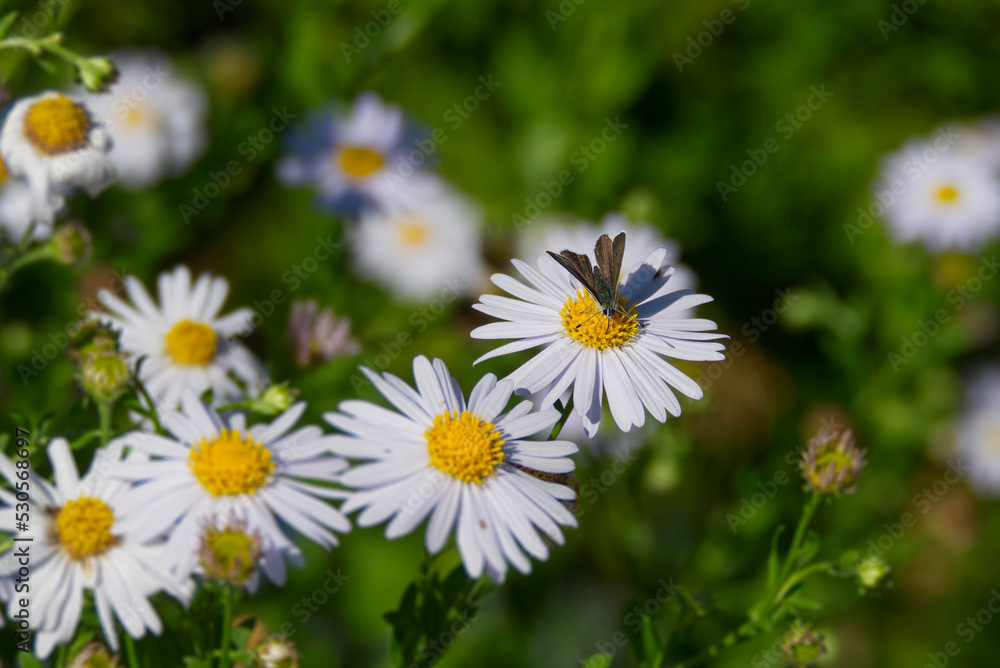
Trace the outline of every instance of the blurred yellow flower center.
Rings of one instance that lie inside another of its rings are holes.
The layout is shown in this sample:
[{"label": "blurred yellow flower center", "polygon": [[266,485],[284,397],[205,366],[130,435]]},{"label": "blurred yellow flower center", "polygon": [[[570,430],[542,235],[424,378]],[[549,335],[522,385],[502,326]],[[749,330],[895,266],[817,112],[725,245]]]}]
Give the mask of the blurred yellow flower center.
[{"label": "blurred yellow flower center", "polygon": [[419,219],[409,218],[399,224],[399,233],[401,242],[405,246],[418,246],[424,243],[428,237],[427,226]]},{"label": "blurred yellow flower center", "polygon": [[47,155],[54,155],[77,149],[86,144],[91,125],[86,109],[65,96],[60,95],[54,98],[44,100],[35,104],[29,109],[24,118],[24,133],[29,142],[40,152]]},{"label": "blurred yellow flower center", "polygon": [[482,419],[466,410],[459,415],[449,412],[436,417],[433,424],[425,433],[432,464],[443,472],[464,482],[474,482],[480,485],[484,479],[491,475],[504,458],[502,448],[503,442],[497,429],[492,423]]},{"label": "blurred yellow flower center", "polygon": [[5,165],[1,159],[0,162],[0,183],[2,183],[8,178],[8,173]]},{"label": "blurred yellow flower center", "polygon": [[176,363],[188,365],[206,365],[213,357],[217,348],[217,336],[214,330],[204,323],[187,320],[181,320],[171,329],[166,338],[166,343],[168,351]]},{"label": "blurred yellow flower center", "polygon": [[[586,346],[602,351],[610,347],[622,347],[634,338],[638,327],[634,306],[617,311],[610,317],[605,316],[589,291],[578,290],[575,297],[570,296],[560,313],[562,325],[566,334]],[[620,303],[624,308],[626,299],[620,299]]]},{"label": "blurred yellow flower center", "polygon": [[139,106],[135,106],[128,109],[123,118],[124,123],[128,126],[135,127],[143,123],[147,115]]},{"label": "blurred yellow flower center", "polygon": [[77,499],[68,501],[58,512],[55,523],[59,541],[72,560],[80,560],[104,553],[118,542],[117,538],[111,534],[110,530],[114,522],[114,516],[109,506],[99,499],[81,496]]},{"label": "blurred yellow flower center", "polygon": [[251,437],[243,438],[239,431],[223,429],[215,440],[202,439],[190,452],[189,463],[195,475],[204,487],[214,496],[227,495],[252,494],[265,484],[275,467],[272,461],[270,451]]},{"label": "blurred yellow flower center", "polygon": [[377,171],[382,167],[383,159],[380,154],[370,149],[362,147],[349,147],[341,150],[339,156],[342,168],[348,175],[359,178],[364,178],[369,176]]},{"label": "blurred yellow flower center", "polygon": [[945,186],[938,189],[937,196],[941,201],[950,203],[958,199],[959,194],[957,190],[950,186]]}]

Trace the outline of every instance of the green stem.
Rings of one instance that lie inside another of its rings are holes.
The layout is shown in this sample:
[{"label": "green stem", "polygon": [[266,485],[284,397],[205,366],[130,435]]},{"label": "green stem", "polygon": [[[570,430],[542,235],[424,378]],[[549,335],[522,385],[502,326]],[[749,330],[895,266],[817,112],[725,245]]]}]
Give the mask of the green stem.
[{"label": "green stem", "polygon": [[224,585],[223,604],[223,623],[221,645],[220,660],[219,662],[220,668],[229,668],[230,664],[231,629],[232,625],[233,603],[233,591],[231,585]]},{"label": "green stem", "polygon": [[783,583],[791,573],[796,555],[810,523],[822,499],[821,495],[811,490],[810,495],[805,505],[790,546],[783,566],[777,581]]},{"label": "green stem", "polygon": [[61,45],[62,33],[53,33],[42,38],[29,38],[21,36],[10,36],[0,40],[0,50],[7,49],[22,50],[27,51],[35,55],[40,55],[44,50],[52,54],[58,56],[73,66],[77,66],[81,59],[79,55]]},{"label": "green stem", "polygon": [[110,401],[98,401],[98,406],[101,440],[102,446],[106,445],[110,439],[113,410],[114,402]]},{"label": "green stem", "polygon": [[129,668],[140,668],[140,663],[139,663],[133,638],[126,632],[124,634],[124,643],[128,660],[128,664]]},{"label": "green stem", "polygon": [[6,266],[0,268],[0,291],[4,288],[7,282],[17,270],[31,263],[54,257],[50,245],[40,246],[28,251],[29,247],[33,240],[33,235],[36,224],[32,222],[28,226],[15,248]]},{"label": "green stem", "polygon": [[684,661],[674,664],[672,668],[688,668],[704,664],[716,657],[722,650],[755,637],[765,630],[764,620],[769,619],[774,609],[795,586],[814,573],[823,570],[829,569],[833,564],[829,562],[818,563],[799,571],[792,572],[797,553],[806,534],[809,525],[822,500],[822,496],[810,491],[810,495],[804,507],[779,576],[776,581],[775,589],[769,589],[765,595],[748,613],[749,622],[738,629],[729,633],[720,641]]},{"label": "green stem", "polygon": [[133,382],[136,389],[140,395],[144,398],[147,403],[150,418],[154,423],[156,434],[163,431],[157,415],[157,405],[149,394],[143,382],[138,379],[139,371],[139,365],[137,365],[135,375]]},{"label": "green stem", "polygon": [[59,650],[55,665],[60,668],[64,668],[67,664],[69,645],[68,643],[63,643],[59,648]]},{"label": "green stem", "polygon": [[561,432],[573,409],[573,398],[571,394],[565,406],[562,410],[562,415],[550,434],[548,440],[555,440]]},{"label": "green stem", "polygon": [[821,562],[795,572],[782,584],[774,598],[773,605],[779,604],[795,586],[806,579],[811,575],[818,572],[826,571],[835,566],[834,562]]}]

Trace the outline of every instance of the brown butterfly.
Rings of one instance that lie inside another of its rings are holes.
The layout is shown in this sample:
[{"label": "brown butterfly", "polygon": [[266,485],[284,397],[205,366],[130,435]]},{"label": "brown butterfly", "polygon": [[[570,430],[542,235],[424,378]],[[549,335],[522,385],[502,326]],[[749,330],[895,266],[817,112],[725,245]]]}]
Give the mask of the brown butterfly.
[{"label": "brown butterfly", "polygon": [[621,232],[612,240],[606,233],[600,237],[595,246],[596,267],[592,267],[588,256],[565,250],[558,254],[548,251],[546,252],[583,284],[591,294],[599,306],[602,314],[609,318],[616,312],[627,314],[619,303],[619,280],[625,244],[625,233]]}]

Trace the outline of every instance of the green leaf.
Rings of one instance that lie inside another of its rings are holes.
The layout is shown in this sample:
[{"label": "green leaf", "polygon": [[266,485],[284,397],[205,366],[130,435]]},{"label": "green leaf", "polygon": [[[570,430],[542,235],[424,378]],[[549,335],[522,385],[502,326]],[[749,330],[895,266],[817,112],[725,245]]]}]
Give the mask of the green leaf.
[{"label": "green leaf", "polygon": [[45,668],[44,664],[31,653],[29,652],[21,652],[18,658],[19,663],[22,668]]},{"label": "green leaf", "polygon": [[664,652],[665,643],[661,642],[653,626],[651,617],[644,616],[641,634],[641,644],[646,661],[639,663],[644,668],[657,668],[661,665]]},{"label": "green leaf", "polygon": [[235,647],[240,648],[245,647],[253,630],[245,626],[237,626],[232,630],[231,635],[232,642]]},{"label": "green leaf", "polygon": [[454,605],[465,586],[471,583],[469,578],[465,571],[464,566],[460,564],[451,571],[446,577],[441,586],[441,592],[444,602],[450,606]]},{"label": "green leaf", "polygon": [[17,18],[19,14],[17,11],[12,11],[4,15],[0,22],[0,38],[6,36],[14,22]]},{"label": "green leaf", "polygon": [[71,449],[75,451],[79,450],[89,444],[94,439],[99,437],[99,433],[95,431],[90,431],[85,433],[78,438],[70,442]]},{"label": "green leaf", "polygon": [[796,612],[800,610],[819,610],[823,606],[817,601],[804,597],[790,597],[785,599],[784,603],[792,610]]},{"label": "green leaf", "polygon": [[772,537],[770,554],[768,558],[767,583],[767,588],[769,592],[777,586],[777,582],[780,572],[780,562],[778,546],[778,541],[781,534],[784,529],[784,525],[780,525],[776,528]]},{"label": "green leaf", "polygon": [[815,531],[809,531],[797,552],[797,554],[792,556],[797,562],[799,568],[809,563],[819,550],[820,543],[820,539],[818,535]]}]

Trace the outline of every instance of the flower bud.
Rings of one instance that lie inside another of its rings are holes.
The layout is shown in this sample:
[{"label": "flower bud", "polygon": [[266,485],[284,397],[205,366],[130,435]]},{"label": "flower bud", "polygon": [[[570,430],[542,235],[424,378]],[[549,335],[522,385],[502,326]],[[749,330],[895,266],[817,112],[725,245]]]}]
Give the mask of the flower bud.
[{"label": "flower bud", "polygon": [[207,577],[241,586],[255,572],[260,556],[260,541],[258,535],[245,533],[243,526],[221,530],[211,527],[204,532],[199,555],[204,572]]},{"label": "flower bud", "polygon": [[877,589],[884,584],[891,571],[890,567],[880,556],[872,555],[862,558],[857,552],[853,551],[844,555],[841,562],[847,565],[848,571],[854,573],[861,593]]},{"label": "flower bud", "polygon": [[298,391],[290,387],[289,383],[286,382],[269,386],[260,396],[250,402],[249,410],[267,416],[273,416],[288,409],[292,404],[298,395]]},{"label": "flower bud", "polygon": [[331,308],[320,309],[316,300],[297,301],[292,302],[287,333],[288,339],[293,347],[296,361],[299,366],[304,368],[316,363],[329,361],[339,356],[357,353],[361,348],[351,334],[350,320],[335,315]]},{"label": "flower bud", "polygon": [[825,430],[810,442],[799,463],[799,467],[807,486],[814,491],[823,494],[837,496],[843,493],[853,493],[856,480],[865,465],[865,452],[856,447],[851,431],[847,430],[840,433]]},{"label": "flower bud", "polygon": [[118,350],[118,340],[119,334],[105,325],[93,320],[81,320],[69,332],[69,355],[78,363],[82,362],[88,355],[94,353],[113,352]]},{"label": "flower bud", "polygon": [[68,668],[118,668],[119,664],[117,655],[112,655],[106,646],[98,642],[92,642],[84,647],[72,658],[68,664]]},{"label": "flower bud", "polygon": [[92,248],[92,237],[90,231],[79,222],[71,221],[56,228],[49,242],[52,254],[59,263],[70,266],[83,262],[89,258]]},{"label": "flower bud", "polygon": [[811,626],[796,620],[791,626],[789,632],[782,638],[782,645],[785,661],[797,668],[804,668],[813,664],[821,659],[826,653],[826,649],[823,643],[823,637],[814,630]]},{"label": "flower bud", "polygon": [[77,72],[81,83],[87,91],[94,93],[105,93],[109,91],[112,85],[118,81],[119,75],[118,69],[109,58],[102,56],[86,57],[77,61]]},{"label": "flower bud", "polygon": [[122,353],[115,351],[103,351],[88,353],[81,362],[78,377],[82,387],[90,395],[100,401],[114,401],[124,392],[132,376],[130,365]]},{"label": "flower bud", "polygon": [[253,664],[264,668],[298,668],[298,656],[294,643],[278,635],[258,646],[254,652],[257,663]]}]

